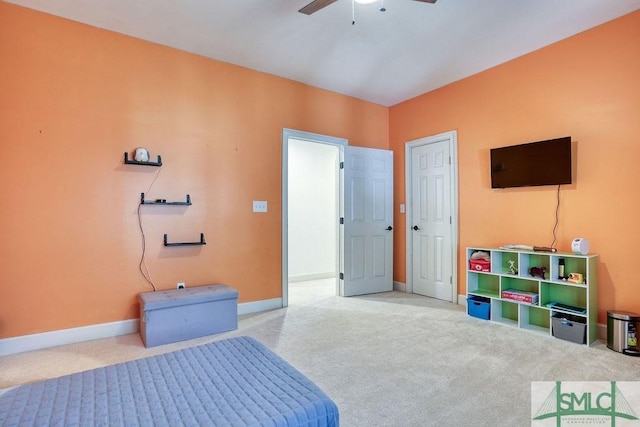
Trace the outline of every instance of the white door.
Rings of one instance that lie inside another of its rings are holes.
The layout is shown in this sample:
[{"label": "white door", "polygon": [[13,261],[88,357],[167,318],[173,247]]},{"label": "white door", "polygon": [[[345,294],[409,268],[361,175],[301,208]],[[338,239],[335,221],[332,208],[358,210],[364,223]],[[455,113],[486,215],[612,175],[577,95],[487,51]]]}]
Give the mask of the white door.
[{"label": "white door", "polygon": [[412,244],[412,281],[414,293],[449,301],[453,301],[453,257],[452,227],[451,158],[449,139],[411,147],[411,218],[410,229]]},{"label": "white door", "polygon": [[343,228],[343,253],[341,265],[342,278],[340,288],[342,296],[348,296],[393,291],[393,151],[347,146],[345,146],[343,184],[344,197]]}]

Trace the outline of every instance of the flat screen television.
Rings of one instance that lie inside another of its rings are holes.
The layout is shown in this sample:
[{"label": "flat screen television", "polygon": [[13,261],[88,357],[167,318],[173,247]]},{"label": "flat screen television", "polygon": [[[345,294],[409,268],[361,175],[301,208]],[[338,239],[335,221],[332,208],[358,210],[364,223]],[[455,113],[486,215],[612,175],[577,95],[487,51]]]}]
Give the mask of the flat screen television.
[{"label": "flat screen television", "polygon": [[568,184],[572,184],[571,136],[560,138],[511,146],[490,149],[491,163],[491,188],[501,188]]}]

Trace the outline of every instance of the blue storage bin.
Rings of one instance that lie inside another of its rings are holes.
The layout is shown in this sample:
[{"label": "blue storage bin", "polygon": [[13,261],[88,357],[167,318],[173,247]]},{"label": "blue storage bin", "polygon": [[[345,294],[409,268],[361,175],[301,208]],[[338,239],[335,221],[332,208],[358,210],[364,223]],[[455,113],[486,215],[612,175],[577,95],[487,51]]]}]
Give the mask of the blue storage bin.
[{"label": "blue storage bin", "polygon": [[490,319],[490,300],[491,299],[472,295],[467,298],[467,311],[469,315],[475,317],[486,320]]}]

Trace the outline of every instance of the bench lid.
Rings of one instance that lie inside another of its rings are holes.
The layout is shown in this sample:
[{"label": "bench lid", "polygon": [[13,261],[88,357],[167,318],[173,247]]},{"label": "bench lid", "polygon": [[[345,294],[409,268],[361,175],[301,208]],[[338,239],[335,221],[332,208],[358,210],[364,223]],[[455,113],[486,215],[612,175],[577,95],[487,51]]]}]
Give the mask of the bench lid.
[{"label": "bench lid", "polygon": [[154,309],[167,308],[177,306],[216,301],[233,299],[237,299],[238,295],[238,291],[224,284],[197,286],[181,289],[162,291],[140,293],[138,296],[141,307],[145,311]]}]

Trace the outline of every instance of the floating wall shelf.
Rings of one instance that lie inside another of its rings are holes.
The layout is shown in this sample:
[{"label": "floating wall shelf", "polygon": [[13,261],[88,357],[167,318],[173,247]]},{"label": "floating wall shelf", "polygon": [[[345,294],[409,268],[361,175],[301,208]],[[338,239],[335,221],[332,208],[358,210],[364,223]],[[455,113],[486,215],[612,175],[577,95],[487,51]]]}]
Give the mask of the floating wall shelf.
[{"label": "floating wall shelf", "polygon": [[150,205],[185,205],[190,205],[192,204],[191,199],[189,194],[186,195],[186,201],[184,202],[167,202],[167,201],[163,199],[149,200],[144,200],[145,194],[141,192],[141,197],[140,202],[141,204]]},{"label": "floating wall shelf", "polygon": [[200,241],[198,242],[179,242],[169,243],[168,240],[167,234],[164,234],[164,246],[189,246],[202,245],[206,245],[205,239],[204,237],[204,233],[200,233]]},{"label": "floating wall shelf", "polygon": [[157,167],[162,166],[162,162],[161,157],[159,154],[157,157],[157,162],[147,161],[149,162],[142,162],[134,160],[129,160],[127,151],[124,154],[124,163],[127,164],[141,165],[148,166],[155,166]]}]

